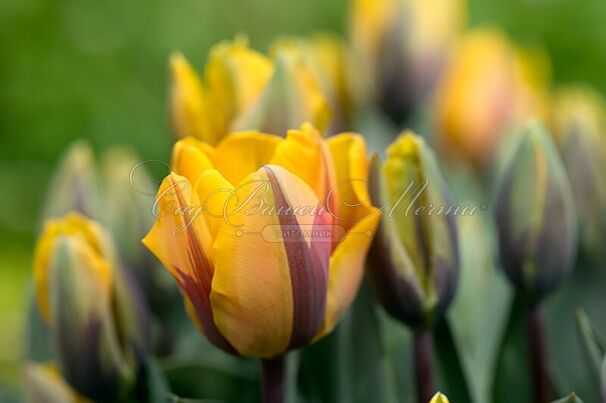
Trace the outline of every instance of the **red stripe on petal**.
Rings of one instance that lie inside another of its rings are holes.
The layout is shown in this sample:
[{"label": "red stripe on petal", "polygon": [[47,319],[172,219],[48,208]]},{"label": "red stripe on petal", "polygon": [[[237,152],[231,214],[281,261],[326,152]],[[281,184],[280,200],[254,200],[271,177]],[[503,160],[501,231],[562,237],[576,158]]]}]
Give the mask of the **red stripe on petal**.
[{"label": "red stripe on petal", "polygon": [[[293,323],[291,337],[289,345],[290,349],[301,347],[309,343],[319,330],[324,319],[327,293],[328,269],[328,255],[320,249],[311,250],[305,241],[297,240],[289,241],[287,238],[283,244],[285,249],[289,265],[293,298]],[[269,166],[264,166],[270,182],[278,211],[285,211],[290,207],[284,195],[273,170]],[[295,216],[291,214],[279,214],[278,218],[281,225],[287,228],[301,229]]]}]

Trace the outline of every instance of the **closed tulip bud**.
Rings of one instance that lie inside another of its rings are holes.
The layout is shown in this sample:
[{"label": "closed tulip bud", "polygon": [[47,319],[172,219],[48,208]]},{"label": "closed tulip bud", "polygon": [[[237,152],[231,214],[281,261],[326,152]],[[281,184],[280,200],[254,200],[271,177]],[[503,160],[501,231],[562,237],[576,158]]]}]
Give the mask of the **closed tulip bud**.
[{"label": "closed tulip bud", "polygon": [[88,216],[95,216],[98,212],[98,191],[94,157],[90,145],[83,141],[77,141],[70,146],[65,153],[55,173],[47,194],[42,217],[46,218],[64,215],[71,211],[76,211]]},{"label": "closed tulip bud", "polygon": [[110,238],[99,225],[73,212],[61,219],[48,219],[37,245],[34,260],[34,276],[38,306],[42,317],[49,327],[56,354],[56,360],[63,376],[72,387],[83,395],[96,400],[112,400],[133,384],[139,365],[149,350],[148,341],[149,331],[145,309],[140,300],[137,287],[119,266]]},{"label": "closed tulip bud", "polygon": [[448,188],[439,170],[433,153],[421,138],[409,132],[401,135],[387,150],[387,160],[381,165],[376,155],[371,162],[369,182],[373,204],[382,209],[382,218],[369,254],[369,281],[378,300],[392,316],[418,330],[429,328],[441,318],[455,295],[459,273],[459,254],[454,205],[452,206]]},{"label": "closed tulip bud", "polygon": [[518,126],[530,118],[544,118],[547,114],[547,88],[548,64],[540,54],[533,55],[521,52],[502,32],[490,29],[480,29],[467,34],[463,38],[454,57],[449,64],[437,89],[435,112],[436,131],[445,154],[470,162],[479,168],[491,160],[502,137],[509,130]]},{"label": "closed tulip bud", "polygon": [[53,366],[49,364],[33,364],[31,363],[26,365],[25,372],[26,396],[26,401],[33,403],[43,402],[52,403],[85,403],[90,401],[81,396],[68,385],[62,377],[59,371]]},{"label": "closed tulip bud", "polygon": [[553,111],[555,137],[570,183],[580,227],[580,236],[582,244],[589,252],[599,251],[601,242],[606,234],[606,221],[603,217],[606,209],[606,182],[603,175],[606,170],[606,107],[601,97],[590,89],[582,87],[572,87],[561,90],[556,94]]},{"label": "closed tulip bud", "polygon": [[466,13],[464,1],[459,0],[355,0],[351,16],[351,34],[356,65],[363,73],[359,77],[367,77],[367,81],[362,83],[361,96],[374,98],[382,110],[396,123],[401,123],[403,119],[432,93],[444,67],[464,26]]},{"label": "closed tulip bud", "polygon": [[498,227],[499,245],[502,266],[509,278],[520,293],[532,301],[539,300],[553,290],[571,270],[576,248],[577,225],[570,187],[562,163],[549,135],[541,125],[533,122],[527,125],[520,133],[502,172],[497,193],[496,218]]},{"label": "closed tulip bud", "polygon": [[140,240],[147,232],[155,220],[152,214],[153,198],[156,186],[144,166],[133,151],[121,148],[114,148],[104,154],[102,162],[104,208],[102,212],[103,222],[112,235],[120,257],[134,275],[152,308],[157,313],[166,303],[167,282],[171,280],[160,275],[164,273],[150,269],[155,263],[153,255],[147,250],[141,247]]},{"label": "closed tulip bud", "polygon": [[229,43],[222,43],[212,48],[202,80],[182,55],[176,55],[171,58],[172,81],[171,106],[173,124],[178,138],[192,136],[215,146],[228,132],[254,129],[283,134],[289,127],[297,127],[308,121],[323,129],[329,125],[330,111],[318,80],[307,61],[289,49],[279,49],[274,52],[273,59],[248,48],[246,41],[241,38]]},{"label": "closed tulip bud", "polygon": [[432,398],[429,403],[449,403],[447,396],[439,392],[432,397]]},{"label": "closed tulip bud", "polygon": [[[248,357],[270,358],[314,341],[330,332],[354,298],[361,280],[364,260],[378,216],[365,198],[364,189],[346,179],[365,180],[367,165],[363,138],[352,134],[341,134],[326,141],[308,124],[300,130],[291,130],[286,138],[255,132],[230,133],[215,147],[190,138],[177,142],[173,150],[172,173],[164,179],[157,196],[156,223],[142,242],[155,254],[177,281],[184,296],[189,315],[211,342],[226,351]],[[348,201],[355,206],[347,209],[329,201],[330,207],[340,219],[332,218],[323,202],[338,182],[345,183],[337,192],[356,198]],[[314,231],[327,237],[315,238]]]}]

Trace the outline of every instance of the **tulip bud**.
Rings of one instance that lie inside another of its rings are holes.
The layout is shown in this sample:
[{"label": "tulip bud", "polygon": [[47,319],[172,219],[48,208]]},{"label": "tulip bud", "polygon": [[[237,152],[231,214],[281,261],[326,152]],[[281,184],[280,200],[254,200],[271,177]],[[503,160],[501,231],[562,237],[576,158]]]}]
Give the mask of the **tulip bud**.
[{"label": "tulip bud", "polygon": [[360,77],[368,77],[368,82],[364,83],[361,91],[375,99],[381,109],[396,123],[401,123],[413,109],[425,100],[432,92],[464,25],[465,15],[465,5],[463,0],[355,0],[351,17],[351,33],[357,68],[361,69]]},{"label": "tulip bud", "polygon": [[603,176],[606,171],[606,106],[600,96],[592,90],[581,87],[573,87],[558,91],[555,99],[553,115],[555,136],[565,169],[569,178],[579,223],[581,245],[591,252],[599,251],[601,242],[606,234],[606,221],[603,217],[606,210],[606,182]]},{"label": "tulip bud", "polygon": [[446,184],[439,170],[433,153],[421,138],[409,132],[401,135],[387,150],[387,160],[382,166],[376,155],[371,162],[369,183],[373,205],[382,208],[382,219],[369,254],[369,279],[375,294],[379,301],[391,315],[416,329],[430,327],[441,318],[455,295],[459,272],[459,254],[455,214]]},{"label": "tulip bud", "polygon": [[546,61],[539,55],[533,57],[518,50],[504,34],[499,31],[488,29],[481,29],[466,34],[459,45],[455,56],[448,65],[438,87],[435,99],[435,115],[436,131],[445,155],[457,157],[481,167],[491,160],[502,137],[507,131],[518,126],[529,118],[542,118],[546,116],[547,82],[548,70]]},{"label": "tulip bud", "polygon": [[54,403],[85,403],[89,401],[73,390],[65,381],[57,369],[51,365],[45,364],[34,364],[30,363],[26,365],[25,372],[26,394],[26,401],[33,403],[43,402]]},{"label": "tulip bud", "polygon": [[46,218],[60,216],[72,211],[76,211],[88,216],[95,216],[98,211],[98,192],[94,158],[92,150],[89,144],[83,141],[76,141],[67,149],[48,189],[42,217]]},{"label": "tulip bud", "polygon": [[519,292],[533,301],[541,299],[557,286],[571,269],[576,250],[577,225],[570,187],[562,163],[549,135],[539,123],[531,122],[519,134],[517,140],[509,155],[501,176],[497,193],[496,216],[499,238],[499,245],[502,267]]},{"label": "tulip bud", "polygon": [[139,290],[118,264],[110,238],[99,225],[73,212],[61,219],[48,219],[37,245],[34,260],[34,276],[38,305],[42,317],[49,327],[60,371],[69,384],[81,394],[96,400],[112,400],[132,384],[140,364],[149,350],[149,331],[145,309],[141,303]]},{"label": "tulip bud", "polygon": [[115,147],[104,154],[102,163],[104,197],[103,222],[112,235],[120,256],[128,269],[130,269],[154,312],[160,312],[166,304],[167,288],[169,279],[160,271],[150,269],[156,263],[151,253],[140,245],[140,239],[144,236],[154,220],[152,209],[154,199],[155,187],[149,174],[142,163],[137,158],[135,153],[129,150]]},{"label": "tulip bud", "polygon": [[439,392],[432,397],[432,398],[429,403],[449,403],[447,396]]}]

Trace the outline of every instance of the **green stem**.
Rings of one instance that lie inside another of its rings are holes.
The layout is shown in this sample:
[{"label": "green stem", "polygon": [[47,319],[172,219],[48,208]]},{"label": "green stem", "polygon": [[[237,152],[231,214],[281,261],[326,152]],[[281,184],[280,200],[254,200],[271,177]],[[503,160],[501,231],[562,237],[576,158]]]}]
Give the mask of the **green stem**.
[{"label": "green stem", "polygon": [[527,314],[527,326],[528,346],[530,353],[530,365],[532,373],[534,390],[535,403],[547,403],[550,401],[549,396],[549,386],[547,374],[547,358],[545,340],[545,329],[541,307],[536,304],[528,307]]},{"label": "green stem", "polygon": [[262,380],[261,397],[262,403],[284,403],[284,356],[279,356],[271,359],[262,359]]},{"label": "green stem", "polygon": [[432,356],[432,340],[430,331],[424,330],[426,331],[419,331],[414,333],[413,345],[414,353],[415,377],[416,383],[417,399],[418,403],[427,403],[431,400],[434,390],[433,379]]}]

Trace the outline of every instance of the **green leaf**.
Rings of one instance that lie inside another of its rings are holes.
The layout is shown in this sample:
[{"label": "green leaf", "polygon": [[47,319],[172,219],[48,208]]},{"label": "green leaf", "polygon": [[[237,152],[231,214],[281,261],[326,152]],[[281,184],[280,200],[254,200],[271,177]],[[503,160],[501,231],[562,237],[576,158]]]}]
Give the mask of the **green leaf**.
[{"label": "green leaf", "polygon": [[150,358],[146,363],[143,371],[145,387],[145,393],[146,399],[141,399],[150,403],[165,403],[172,394],[167,380],[164,375],[158,362],[154,358]]},{"label": "green leaf", "polygon": [[457,294],[447,315],[448,324],[469,389],[471,401],[478,403],[492,403],[491,391],[500,345],[504,337],[513,296],[512,290],[503,274],[495,265],[495,249],[494,228],[488,212],[488,198],[478,180],[473,174],[461,167],[448,167],[445,171],[449,184],[453,190],[456,206],[475,206],[476,210],[474,215],[457,217],[461,259],[459,284]]},{"label": "green leaf", "polygon": [[602,362],[604,355],[603,347],[600,346],[596,336],[596,332],[589,320],[589,319],[583,310],[579,310],[577,314],[577,322],[581,335],[586,356],[593,368],[596,379],[600,378]]},{"label": "green leaf", "polygon": [[[174,395],[179,397],[177,401],[186,401],[183,397],[189,399],[220,400],[218,401],[243,403],[248,402],[257,402],[259,394],[259,372],[252,373],[247,370],[247,365],[236,366],[224,365],[224,363],[213,363],[200,361],[190,362],[180,362],[164,361],[162,367],[166,378]],[[246,362],[243,359],[239,361]]]},{"label": "green leaf", "polygon": [[583,336],[577,324],[577,313],[581,308],[591,320],[598,345],[603,344],[603,338],[598,334],[606,334],[606,316],[603,311],[604,303],[604,290],[606,286],[606,271],[597,265],[593,266],[585,262],[580,262],[576,266],[571,277],[566,281],[558,292],[545,302],[546,314],[546,324],[551,375],[554,386],[559,395],[565,395],[570,391],[574,391],[583,397],[585,401],[594,402],[600,401],[601,393],[594,363],[587,359],[587,351],[584,345]]},{"label": "green leaf", "polygon": [[506,333],[501,346],[498,358],[493,388],[493,397],[492,401],[495,403],[508,403],[512,402],[521,403],[532,403],[532,392],[531,375],[528,360],[529,353],[527,344],[525,320],[525,309],[524,305],[520,299],[516,298],[513,303],[511,309]]},{"label": "green leaf", "polygon": [[373,401],[390,402],[394,401],[386,371],[386,360],[380,334],[378,320],[374,305],[367,287],[363,286],[350,310],[333,333],[317,343],[302,350],[300,356],[301,363],[299,375],[299,387],[304,398],[311,402],[366,402]]},{"label": "green leaf", "polygon": [[566,397],[554,401],[551,403],[583,403],[583,401],[579,398],[578,398],[574,392],[572,393]]},{"label": "green leaf", "polygon": [[437,365],[439,380],[436,384],[440,386],[438,389],[448,396],[453,401],[468,402],[472,401],[459,355],[449,326],[447,321],[442,321],[435,329],[433,333],[434,359]]}]

